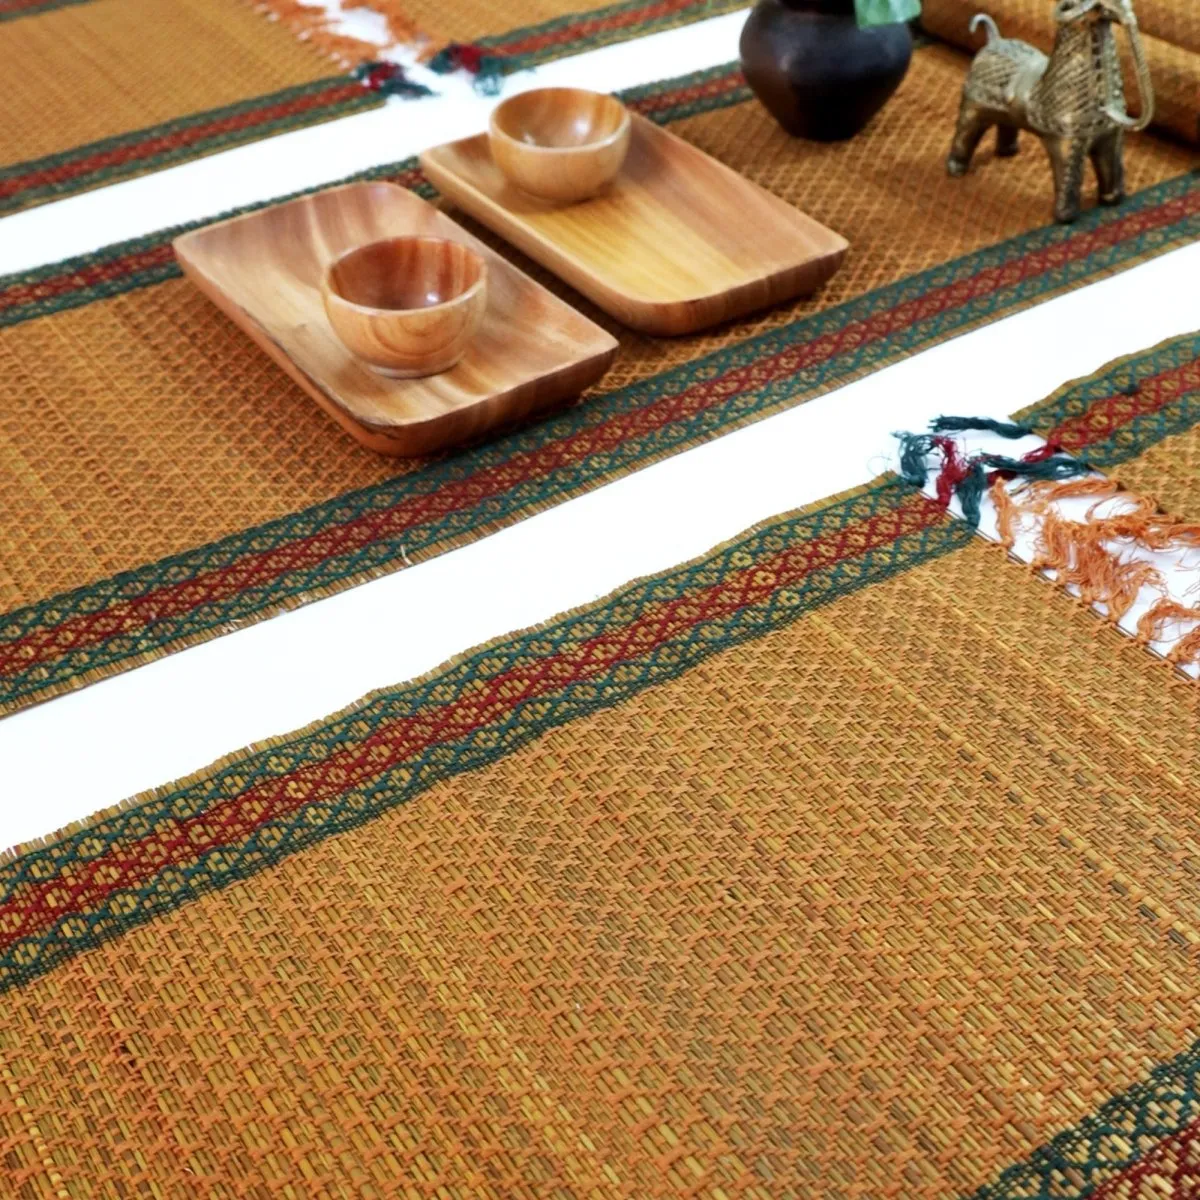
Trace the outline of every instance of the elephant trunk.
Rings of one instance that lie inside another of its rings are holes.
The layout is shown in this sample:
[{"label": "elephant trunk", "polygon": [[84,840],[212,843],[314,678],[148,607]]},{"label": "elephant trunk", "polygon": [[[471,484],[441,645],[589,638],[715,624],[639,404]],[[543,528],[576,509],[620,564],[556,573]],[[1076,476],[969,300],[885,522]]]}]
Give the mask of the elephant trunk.
[{"label": "elephant trunk", "polygon": [[1130,132],[1140,132],[1146,129],[1153,118],[1155,103],[1153,86],[1136,18],[1130,3],[1126,0],[1122,7],[1124,11],[1121,22],[1129,39],[1134,62],[1139,101],[1139,115],[1133,119],[1124,111],[1122,106],[1112,102],[1105,106],[1105,113],[1115,124]]}]

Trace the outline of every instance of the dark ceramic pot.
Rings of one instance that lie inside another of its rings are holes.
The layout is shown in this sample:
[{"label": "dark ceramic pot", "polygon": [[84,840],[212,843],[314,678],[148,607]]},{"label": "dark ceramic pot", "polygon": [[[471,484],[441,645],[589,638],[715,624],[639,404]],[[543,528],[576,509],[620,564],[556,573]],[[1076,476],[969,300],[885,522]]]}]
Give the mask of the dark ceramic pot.
[{"label": "dark ceramic pot", "polygon": [[741,32],[740,58],[746,79],[756,96],[790,134],[824,142],[850,138],[861,130],[892,95],[909,69],[913,45],[910,30],[903,22],[860,29],[855,21],[854,0],[758,0]]}]

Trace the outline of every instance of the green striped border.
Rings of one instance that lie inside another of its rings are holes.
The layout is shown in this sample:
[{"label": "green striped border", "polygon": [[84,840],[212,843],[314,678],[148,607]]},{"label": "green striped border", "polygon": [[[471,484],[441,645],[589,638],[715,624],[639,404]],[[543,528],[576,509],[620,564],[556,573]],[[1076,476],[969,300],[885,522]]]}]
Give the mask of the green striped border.
[{"label": "green striped border", "polygon": [[[675,28],[750,7],[752,0],[697,0],[674,11],[638,20],[626,20],[639,11],[654,8],[644,0],[623,0],[619,3],[593,10],[569,14],[544,22],[476,39],[473,44],[497,55],[499,69],[505,74],[530,69],[548,61]],[[543,45],[527,50],[520,49],[525,43],[542,41]],[[559,38],[557,34],[573,36]]]},{"label": "green striped border", "polygon": [[[1094,404],[1103,402],[1120,393],[1135,391],[1147,380],[1200,359],[1200,331],[1167,340],[1147,350],[1114,360],[1092,375],[1072,382],[1045,400],[1023,409],[1015,418],[1042,432],[1049,432],[1066,422],[1083,418]],[[1098,467],[1112,467],[1136,457],[1157,443],[1193,428],[1200,420],[1200,390],[1183,391],[1154,412],[1142,414],[1113,431],[1109,436],[1087,444],[1087,460]]]},{"label": "green striped border", "polygon": [[70,7],[93,2],[93,0],[39,0],[32,4],[23,4],[18,0],[0,0],[0,23],[40,15],[59,8]]},{"label": "green striped border", "polygon": [[[28,176],[32,181],[96,157],[130,151],[130,158],[41,183],[34,182],[8,197],[0,197],[0,214],[11,212],[283,133],[382,106],[383,98],[347,77],[329,77],[229,105],[195,113],[172,121],[87,144],[41,158],[12,164],[0,169],[0,183]],[[325,104],[317,103],[297,113],[188,141],[188,133],[211,123],[250,115],[257,111],[334,91],[347,92]],[[176,138],[177,144],[142,158],[132,153],[139,144]]]},{"label": "green striped border", "polygon": [[[968,1200],[1084,1200],[1146,1157],[1165,1140],[1180,1134],[1200,1118],[1200,1041],[1177,1057],[1152,1069],[1145,1079],[1106,1102],[1097,1112],[1056,1136],[1024,1161],[1008,1168],[992,1182],[972,1194]],[[1184,1192],[1154,1192],[1156,1196],[1181,1198]],[[1151,1189],[1133,1194],[1149,1200]]]}]

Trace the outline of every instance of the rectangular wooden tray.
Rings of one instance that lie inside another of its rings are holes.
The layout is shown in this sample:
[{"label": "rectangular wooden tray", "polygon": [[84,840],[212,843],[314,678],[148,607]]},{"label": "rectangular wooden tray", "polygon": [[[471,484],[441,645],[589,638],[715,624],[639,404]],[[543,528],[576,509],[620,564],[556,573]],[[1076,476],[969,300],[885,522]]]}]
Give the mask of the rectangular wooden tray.
[{"label": "rectangular wooden tray", "polygon": [[[401,456],[423,455],[473,438],[501,424],[508,424],[576,396],[606,372],[618,346],[610,335],[492,251],[427,202],[400,186],[384,183],[361,183],[339,187],[186,233],[172,243],[185,274],[353,436],[376,452]],[[488,310],[465,358],[449,372],[421,379],[395,380],[377,375],[353,356],[329,327],[319,289],[326,265],[344,250],[371,241],[408,234],[436,236],[467,243],[488,261]]]},{"label": "rectangular wooden tray", "polygon": [[673,134],[633,113],[631,144],[621,175],[603,194],[569,206],[531,197],[506,180],[492,160],[486,133],[439,146],[420,154],[422,170],[439,190],[467,212],[578,289],[608,313],[635,329],[658,335],[684,334],[817,289],[837,270],[849,245],[843,238]]}]

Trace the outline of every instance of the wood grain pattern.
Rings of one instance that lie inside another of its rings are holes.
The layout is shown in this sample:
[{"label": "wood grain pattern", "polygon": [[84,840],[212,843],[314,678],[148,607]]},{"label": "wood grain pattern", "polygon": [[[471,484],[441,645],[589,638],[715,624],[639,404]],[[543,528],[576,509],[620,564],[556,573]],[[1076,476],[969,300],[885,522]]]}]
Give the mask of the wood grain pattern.
[{"label": "wood grain pattern", "polygon": [[330,265],[322,282],[322,296],[326,314],[335,333],[353,354],[367,362],[377,373],[394,378],[419,378],[447,371],[464,357],[487,309],[487,268],[481,256],[460,242],[440,238],[402,237],[369,243],[347,252]]},{"label": "wood grain pattern", "polygon": [[574,202],[594,196],[616,179],[626,157],[631,137],[630,111],[612,95],[571,88],[539,88],[510,97],[494,109],[489,120],[489,146],[494,161],[509,180],[531,195],[558,202]]},{"label": "wood grain pattern", "polygon": [[623,170],[610,188],[594,198],[567,207],[532,197],[509,182],[493,161],[486,133],[434,148],[420,155],[424,172],[445,195],[627,325],[651,334],[674,335],[692,332],[759,308],[817,290],[838,268],[849,245],[845,239],[652,122],[633,113],[631,143]]},{"label": "wood grain pattern", "polygon": [[[352,435],[380,454],[420,456],[479,436],[499,425],[515,422],[576,396],[605,373],[618,349],[615,339],[504,260],[432,206],[402,187],[382,182],[342,186],[185,234],[173,242],[176,255],[187,276]],[[462,242],[480,254],[488,265],[488,308],[465,358],[449,371],[423,379],[386,380],[354,357],[333,332],[323,308],[320,285],[329,263],[353,246],[403,235],[442,237]]]}]

